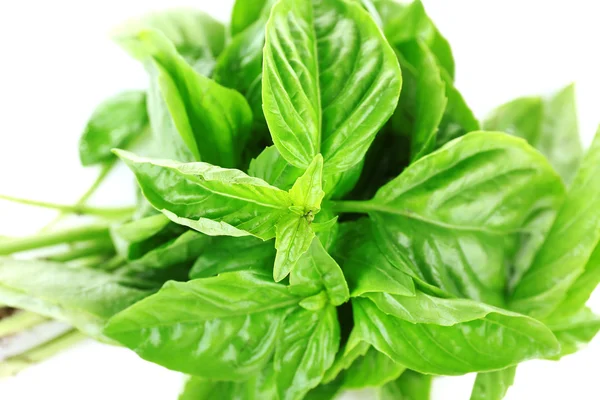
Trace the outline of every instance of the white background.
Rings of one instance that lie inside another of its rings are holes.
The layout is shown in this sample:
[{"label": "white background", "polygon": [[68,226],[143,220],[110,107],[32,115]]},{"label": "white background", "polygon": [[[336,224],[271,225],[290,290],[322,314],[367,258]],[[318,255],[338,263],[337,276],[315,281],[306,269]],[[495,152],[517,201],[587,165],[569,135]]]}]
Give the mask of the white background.
[{"label": "white background", "polygon": [[[95,177],[97,170],[80,168],[77,153],[77,140],[88,116],[98,102],[122,89],[145,87],[146,77],[140,66],[125,55],[107,37],[109,30],[124,19],[152,10],[178,5],[197,6],[226,21],[232,0],[167,1],[163,0],[46,1],[2,0],[0,4],[0,193],[66,203],[75,201]],[[590,142],[600,118],[600,65],[599,52],[600,27],[596,1],[506,0],[424,0],[427,9],[453,47],[457,65],[457,85],[478,116],[482,116],[496,105],[520,95],[552,92],[574,80],[577,84],[581,130],[586,146]],[[180,375],[142,361],[128,351],[90,342],[62,354],[13,378],[0,381],[0,400],[56,399],[67,400],[134,399],[175,400],[181,384]],[[530,362],[519,367],[515,385],[509,392],[508,400],[559,399],[597,400],[600,396],[597,373],[600,369],[600,341],[598,337],[588,348],[559,362]],[[0,207],[0,235],[30,235],[54,217],[53,212],[3,203]],[[121,170],[94,200],[98,204],[119,204],[132,200],[131,177]],[[435,386],[435,400],[468,400],[472,376],[440,379]],[[597,292],[590,305],[600,312],[600,297]]]}]

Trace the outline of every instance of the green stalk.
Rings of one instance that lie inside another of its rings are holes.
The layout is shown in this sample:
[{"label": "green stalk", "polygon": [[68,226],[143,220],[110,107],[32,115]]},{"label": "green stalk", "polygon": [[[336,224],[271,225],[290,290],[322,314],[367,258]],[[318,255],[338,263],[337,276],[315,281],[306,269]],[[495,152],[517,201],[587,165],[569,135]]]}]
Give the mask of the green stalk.
[{"label": "green stalk", "polygon": [[99,255],[109,255],[109,253],[114,252],[114,247],[111,240],[100,240],[94,241],[83,246],[74,248],[62,253],[57,254],[46,257],[47,260],[61,262],[66,262],[90,256]]},{"label": "green stalk", "polygon": [[375,210],[372,203],[368,201],[332,201],[328,203],[332,208],[333,212],[344,213],[368,213]]},{"label": "green stalk", "polygon": [[[75,204],[75,207],[84,205],[102,184],[116,164],[117,160],[116,157],[102,165],[100,173],[94,182]],[[41,233],[49,230],[57,224],[67,213],[61,212],[56,218],[43,228],[42,227]]]},{"label": "green stalk", "polygon": [[107,256],[105,255],[94,255],[78,259],[76,262],[76,266],[82,268],[97,268],[102,265],[107,261]]},{"label": "green stalk", "polygon": [[13,376],[32,365],[43,361],[70,347],[86,338],[83,334],[75,330],[72,330],[48,342],[42,344],[21,354],[3,360],[0,364],[0,377],[4,377]]},{"label": "green stalk", "polygon": [[120,207],[106,208],[86,206],[82,204],[68,205],[54,203],[27,199],[4,195],[0,195],[0,199],[17,203],[61,211],[63,213],[83,214],[102,217],[108,219],[122,219],[131,216],[135,210],[135,207]]},{"label": "green stalk", "polygon": [[0,338],[15,334],[33,327],[47,320],[45,317],[28,311],[17,311],[15,314],[0,320]]},{"label": "green stalk", "polygon": [[72,243],[82,241],[105,238],[109,238],[109,227],[105,224],[96,224],[87,226],[73,228],[71,229],[53,232],[37,234],[33,236],[21,238],[17,238],[12,240],[0,242],[0,255],[8,255],[19,252],[42,248],[65,243]]}]

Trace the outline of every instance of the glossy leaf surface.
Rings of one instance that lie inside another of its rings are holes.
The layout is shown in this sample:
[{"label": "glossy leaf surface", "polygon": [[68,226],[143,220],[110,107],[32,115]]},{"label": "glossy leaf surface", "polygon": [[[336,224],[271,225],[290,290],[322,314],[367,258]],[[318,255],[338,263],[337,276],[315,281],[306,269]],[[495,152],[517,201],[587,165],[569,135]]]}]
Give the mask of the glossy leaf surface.
[{"label": "glossy leaf surface", "polygon": [[[156,135],[167,135],[162,130],[171,132],[175,129],[196,161],[204,161],[225,167],[233,167],[238,166],[243,148],[249,134],[252,122],[252,111],[244,98],[240,93],[222,86],[210,79],[197,73],[178,53],[174,45],[160,32],[152,30],[141,30],[121,34],[115,39],[135,57],[141,60],[147,65],[156,85],[150,92],[150,118]],[[172,140],[177,134],[168,134],[164,141]]]},{"label": "glossy leaf surface", "polygon": [[[539,322],[531,318],[499,309],[495,309],[477,302],[471,302],[473,311],[458,311],[452,314],[452,325],[431,324],[431,319],[424,318],[421,323],[420,314],[410,314],[417,323],[404,319],[407,315],[406,311],[400,307],[386,307],[385,312],[369,299],[355,298],[353,301],[354,319],[358,333],[355,339],[366,341],[398,363],[417,371],[429,374],[456,375],[472,372],[485,372],[505,368],[529,359],[555,355],[559,350],[559,344],[549,329]],[[483,317],[475,318],[475,310],[485,313]],[[401,297],[409,301],[415,298],[409,297]],[[393,310],[393,314],[385,313]]]},{"label": "glossy leaf surface", "polygon": [[417,279],[460,297],[470,298],[492,304],[502,304],[504,300],[505,260],[511,253],[506,245],[506,237],[520,232],[526,222],[532,215],[556,210],[563,199],[564,189],[558,177],[544,158],[521,140],[499,133],[481,132],[469,134],[450,143],[441,149],[411,165],[402,174],[379,190],[373,200],[362,206],[374,219],[378,244],[393,265]]},{"label": "glossy leaf surface", "polygon": [[169,282],[157,293],[135,304],[110,320],[105,331],[108,336],[135,351],[143,358],[175,370],[208,378],[226,380],[246,380],[250,374],[260,371],[272,356],[285,314],[298,303],[299,299],[289,293],[285,286],[276,284],[249,272],[233,272],[211,278],[194,280],[185,283]]},{"label": "glossy leaf surface", "polygon": [[378,387],[396,379],[405,371],[405,367],[392,361],[388,356],[370,347],[366,354],[357,358],[354,362],[346,371],[344,375],[344,380],[343,387],[347,389],[358,389],[370,387]]},{"label": "glossy leaf surface", "polygon": [[240,236],[251,234],[266,240],[275,236],[274,226],[282,215],[288,213],[288,208],[291,204],[288,193],[274,187],[259,179],[250,177],[238,170],[219,168],[206,163],[180,163],[164,160],[155,160],[139,157],[127,152],[119,151],[119,155],[133,171],[145,196],[152,205],[176,223],[184,224],[209,235],[219,235]]},{"label": "glossy leaf surface", "polygon": [[385,385],[380,388],[378,394],[378,400],[430,400],[431,382],[433,378],[429,375],[424,375],[413,371],[407,370],[396,380]]},{"label": "glossy leaf surface", "polygon": [[331,366],[339,346],[340,334],[336,311],[333,306],[328,306],[319,311],[315,312],[299,308],[287,316],[277,346],[274,358],[275,362],[275,374],[280,400],[301,399],[310,389],[318,385],[327,369]]},{"label": "glossy leaf surface", "polygon": [[375,23],[360,5],[340,0],[326,1],[319,0],[298,2],[291,0],[283,0],[274,5],[267,27],[263,67],[263,108],[275,144],[284,158],[296,167],[306,168],[318,153],[322,153],[325,161],[325,170],[332,173],[349,169],[365,154],[377,131],[390,116],[397,102],[401,84],[401,75],[395,56]]}]

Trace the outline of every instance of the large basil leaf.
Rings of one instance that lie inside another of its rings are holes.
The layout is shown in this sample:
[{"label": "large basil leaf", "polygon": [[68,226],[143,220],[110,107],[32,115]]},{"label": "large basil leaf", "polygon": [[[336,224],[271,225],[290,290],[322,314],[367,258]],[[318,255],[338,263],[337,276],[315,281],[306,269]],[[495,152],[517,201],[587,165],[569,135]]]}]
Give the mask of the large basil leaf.
[{"label": "large basil leaf", "polygon": [[302,1],[282,0],[274,6],[267,25],[263,67],[263,108],[276,147],[288,162],[299,168],[306,168],[318,153],[322,153],[325,161],[325,170],[329,173],[343,172],[361,160],[379,129],[391,115],[397,103],[401,85],[400,70],[393,51],[372,19],[360,5],[340,0],[325,1],[321,0]]},{"label": "large basil leaf", "polygon": [[190,272],[190,279],[205,278],[227,272],[242,271],[253,271],[259,273],[266,273],[271,276],[275,257],[275,249],[272,241],[263,241],[257,238],[251,236],[241,237],[234,237],[220,236],[218,237],[213,237],[211,242],[197,259]]},{"label": "large basil leaf", "polygon": [[227,380],[247,380],[250,374],[260,371],[270,359],[273,353],[283,319],[290,308],[296,305],[300,299],[290,294],[285,286],[273,283],[266,279],[248,272],[233,272],[206,279],[198,279],[184,283],[169,282],[157,293],[139,302],[112,318],[105,329],[107,335],[135,351],[143,358],[175,370],[212,379]]},{"label": "large basil leaf", "polygon": [[379,190],[373,200],[360,204],[359,208],[368,212],[374,221],[377,242],[392,264],[419,281],[439,288],[458,297],[472,298],[490,304],[502,305],[504,301],[505,269],[506,259],[513,255],[507,239],[518,234],[531,216],[544,212],[554,212],[563,200],[564,190],[561,181],[544,158],[522,140],[501,133],[479,132],[465,135],[408,167],[402,174]]},{"label": "large basil leaf", "polygon": [[497,371],[485,373],[481,373],[477,375],[471,395],[470,400],[502,400],[505,396],[508,390],[513,383],[516,371],[516,366],[515,366]]},{"label": "large basil leaf", "polygon": [[274,281],[279,281],[286,277],[296,264],[303,254],[307,252],[315,236],[311,224],[316,214],[320,211],[321,203],[325,193],[322,188],[323,159],[320,154],[315,157],[302,176],[297,179],[289,192],[293,213],[284,216],[277,222],[275,246],[277,250],[274,266]]},{"label": "large basil leaf", "polygon": [[[402,56],[407,61],[401,63],[409,75],[415,74],[410,78],[414,79],[414,102],[411,107],[414,114],[412,123],[411,142],[411,160],[415,160],[432,151],[436,145],[436,134],[447,104],[447,99],[445,93],[445,85],[442,79],[440,69],[432,52],[421,41],[410,41],[401,44],[397,47]],[[410,67],[406,69],[405,64],[410,62]],[[403,114],[407,110],[400,110]]]},{"label": "large basil leaf", "polygon": [[141,91],[126,91],[110,98],[101,103],[94,111],[87,124],[79,143],[79,154],[82,165],[86,166],[95,164],[109,160],[114,157],[111,150],[118,147],[125,147],[134,139],[142,135],[148,127],[148,117],[146,109],[146,94]]},{"label": "large basil leaf", "polygon": [[325,290],[331,303],[337,307],[349,299],[349,290],[343,273],[340,267],[332,257],[328,253],[321,242],[318,237],[313,239],[312,243],[309,249],[299,261],[296,267],[292,272],[290,276],[290,290],[294,293],[305,296],[311,296]]},{"label": "large basil leaf", "polygon": [[278,340],[274,358],[275,374],[280,400],[302,399],[307,392],[318,385],[326,371],[332,364],[340,343],[340,330],[335,307],[327,306],[318,311],[311,311],[299,308],[286,317],[283,328]]},{"label": "large basil leaf", "polygon": [[198,72],[206,76],[211,74],[216,58],[224,49],[226,36],[224,25],[207,14],[197,10],[181,8],[152,13],[131,21],[118,29],[117,33],[140,31],[146,29],[151,29],[159,31],[172,42],[179,54]]},{"label": "large basil leaf", "polygon": [[[511,308],[534,316],[543,317],[548,315],[567,299],[570,288],[589,267],[590,274],[597,279],[600,274],[595,271],[598,265],[587,265],[594,251],[600,243],[600,131],[598,132],[572,183],[566,198],[542,247],[516,287],[512,297]],[[585,284],[585,291],[574,296],[581,296],[580,303],[591,294],[593,283],[580,281],[578,285]]]},{"label": "large basil leaf", "polygon": [[346,389],[358,389],[370,387],[377,387],[383,385],[388,382],[396,379],[405,371],[405,367],[395,362],[384,354],[370,347],[366,354],[356,359],[350,367],[346,371],[344,375],[343,387]]},{"label": "large basil leaf", "polygon": [[484,123],[484,129],[503,131],[525,139],[544,154],[556,170],[560,173],[567,185],[572,181],[582,158],[583,152],[579,134],[575,100],[575,89],[573,84],[564,88],[549,98],[535,97],[522,97],[507,103],[494,110]]},{"label": "large basil leaf", "polygon": [[[252,112],[247,102],[240,93],[222,86],[208,78],[197,73],[178,53],[174,45],[160,32],[152,30],[140,30],[121,34],[115,39],[135,57],[144,62],[153,78],[149,98],[149,112],[153,129],[168,149],[175,147],[172,151],[184,161],[201,160],[224,167],[237,167],[240,163],[241,155],[252,124]],[[168,142],[176,139],[184,143],[190,156],[181,147]],[[174,127],[177,133],[173,133]]]},{"label": "large basil leaf", "polygon": [[454,60],[449,43],[441,34],[427,14],[420,0],[416,0],[407,5],[401,4],[394,0],[371,0],[379,14],[385,34],[389,42],[395,45],[404,42],[420,39],[431,50],[436,57],[437,61],[447,74],[452,82],[455,70]]},{"label": "large basil leaf", "polygon": [[415,296],[415,287],[411,277],[392,265],[378,247],[371,234],[371,224],[369,220],[363,219],[356,222],[342,224],[334,253],[335,258],[340,261],[350,289],[350,293],[353,297],[372,292],[381,292],[409,296]]},{"label": "large basil leaf", "polygon": [[[540,322],[525,316],[489,306],[482,303],[461,299],[441,299],[420,294],[415,297],[407,297],[384,295],[378,297],[370,296],[376,303],[371,300],[357,297],[352,300],[357,335],[352,339],[366,341],[398,363],[421,373],[447,375],[459,375],[471,372],[485,372],[505,368],[529,359],[554,356],[559,351],[560,347],[552,332]],[[438,304],[444,311],[444,318],[440,319],[435,316]],[[392,297],[395,302],[389,301],[384,296]],[[453,302],[458,306],[455,310],[452,306]],[[434,307],[430,308],[429,301]]]},{"label": "large basil leaf", "polygon": [[59,263],[33,260],[18,260],[0,257],[0,303],[13,307],[27,310],[72,324],[85,333],[98,339],[105,340],[101,332],[106,321],[115,314],[148,295],[149,292],[128,287],[119,283],[116,277],[97,270],[74,267]]},{"label": "large basil leaf", "polygon": [[203,162],[185,164],[163,160],[153,160],[136,156],[130,153],[119,150],[118,154],[134,172],[144,195],[152,205],[176,223],[183,224],[209,235],[218,235],[241,236],[251,234],[265,240],[275,237],[275,225],[282,215],[289,213],[288,208],[291,204],[288,193],[276,188],[257,178],[250,177],[238,170],[220,168]]},{"label": "large basil leaf", "polygon": [[[356,341],[348,340],[345,346],[337,353],[334,361],[330,368],[326,371],[322,381],[325,384],[339,380],[343,380],[344,378],[342,372],[350,367],[354,361],[368,352],[371,346],[367,343],[362,341]],[[352,330],[350,337],[353,335]]]},{"label": "large basil leaf", "polygon": [[378,392],[378,400],[430,400],[431,383],[432,377],[428,375],[424,375],[413,371],[407,370],[396,380],[381,387]]}]

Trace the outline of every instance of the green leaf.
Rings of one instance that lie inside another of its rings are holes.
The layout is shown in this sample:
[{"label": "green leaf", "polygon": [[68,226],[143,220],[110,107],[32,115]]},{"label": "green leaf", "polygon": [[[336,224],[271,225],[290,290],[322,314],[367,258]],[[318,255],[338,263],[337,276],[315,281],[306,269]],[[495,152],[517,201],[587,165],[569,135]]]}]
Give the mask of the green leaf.
[{"label": "green leaf", "polygon": [[102,335],[102,329],[106,321],[115,314],[148,295],[149,292],[128,287],[121,284],[116,277],[97,270],[73,267],[65,264],[34,260],[18,260],[0,257],[0,303],[13,307],[22,309],[70,323],[86,334],[101,340],[107,340]]},{"label": "green leaf", "polygon": [[[172,133],[174,127],[189,150],[194,160],[201,160],[224,167],[234,167],[239,165],[243,149],[249,135],[252,122],[252,112],[244,97],[236,91],[226,88],[199,74],[178,54],[173,44],[160,32],[152,30],[142,30],[135,32],[122,34],[116,39],[121,45],[146,64],[153,78],[154,88],[151,88],[149,102],[153,104],[149,109],[153,130],[167,142],[178,135]],[[184,161],[191,161],[188,156]]]},{"label": "green leaf", "polygon": [[166,283],[159,292],[139,302],[112,318],[105,329],[106,334],[137,353],[143,358],[171,369],[212,379],[225,380],[246,380],[248,376],[261,370],[271,358],[283,319],[289,309],[297,304],[299,299],[289,293],[286,287],[272,282],[248,272],[236,272],[223,274],[213,278],[199,279],[183,283],[173,281]]},{"label": "green leaf", "polygon": [[253,134],[250,138],[250,143],[258,142],[264,144],[270,141],[262,108],[262,75],[263,49],[265,41],[265,26],[268,16],[264,16],[246,29],[234,36],[217,61],[213,75],[213,79],[223,86],[237,90],[246,97],[253,112],[254,124]]},{"label": "green leaf", "polygon": [[320,211],[321,203],[324,197],[325,193],[322,188],[323,176],[323,157],[319,154],[317,154],[302,176],[299,177],[289,191],[291,200],[293,205],[303,207],[305,213],[317,214]]},{"label": "green leaf", "polygon": [[[370,347],[368,343],[361,341],[356,341],[348,340],[345,345],[344,348],[337,353],[334,361],[330,368],[326,371],[322,381],[325,384],[340,380],[343,382],[344,377],[342,372],[350,367],[355,360],[367,353]],[[352,331],[350,335],[352,338]]]},{"label": "green leaf", "polygon": [[151,204],[176,223],[183,224],[208,235],[244,236],[250,234],[265,240],[275,237],[275,225],[281,216],[289,213],[290,200],[288,193],[269,185],[260,179],[250,177],[238,170],[220,168],[206,163],[181,163],[165,160],[154,160],[140,157],[125,151],[116,152],[134,172],[144,195]]},{"label": "green leaf", "polygon": [[274,0],[236,0],[233,6],[230,29],[232,37],[242,32],[259,20],[267,17],[274,2]]},{"label": "green leaf", "polygon": [[160,31],[175,47],[178,53],[198,72],[206,76],[211,74],[216,58],[223,50],[225,46],[226,34],[224,25],[207,14],[193,9],[177,8],[148,14],[138,19],[132,20],[117,29],[116,35],[124,35],[150,29]]},{"label": "green leaf", "polygon": [[329,306],[315,312],[299,308],[286,317],[281,334],[278,341],[274,357],[275,365],[275,374],[280,400],[302,399],[307,392],[318,385],[326,371],[332,364],[340,343],[340,331],[335,307]]},{"label": "green leaf", "polygon": [[339,379],[326,384],[321,384],[316,387],[308,392],[304,398],[304,400],[332,400],[336,399],[338,395],[341,390],[342,381]]},{"label": "green leaf", "polygon": [[[600,129],[571,185],[566,198],[543,245],[537,254],[531,266],[517,285],[512,297],[511,308],[529,315],[544,317],[549,315],[566,299],[571,287],[585,272],[588,267],[586,265],[600,242]],[[591,285],[586,285],[586,292],[582,294],[582,300],[590,294]],[[590,273],[597,278],[598,272],[592,272],[598,266],[590,265]]]},{"label": "green leaf", "polygon": [[407,370],[396,380],[388,383],[380,388],[378,394],[378,400],[429,400],[430,398],[432,376],[420,374],[414,371]]},{"label": "green leaf", "polygon": [[589,308],[585,307],[578,311],[569,315],[557,317],[552,317],[544,321],[549,328],[551,329],[561,345],[561,353],[555,358],[557,359],[569,354],[575,353],[590,342],[600,330],[600,316],[596,315]]},{"label": "green leaf", "polygon": [[296,266],[290,275],[290,290],[294,293],[304,296],[311,296],[325,290],[331,304],[338,306],[349,300],[349,290],[343,273],[340,267],[323,246],[319,238],[314,238],[308,251],[301,257]]},{"label": "green leaf", "polygon": [[497,371],[477,374],[477,376],[471,395],[470,400],[502,400],[505,396],[508,390],[513,383],[516,371],[516,366],[515,366]]},{"label": "green leaf", "polygon": [[213,237],[210,245],[203,249],[202,253],[197,259],[190,272],[190,279],[205,278],[227,272],[242,271],[251,271],[271,275],[275,257],[275,249],[272,241],[263,241],[257,238],[251,236],[241,237],[231,237],[221,236],[219,237]]},{"label": "green leaf", "polygon": [[334,254],[341,264],[350,289],[350,295],[354,297],[371,292],[382,292],[407,296],[415,296],[415,288],[412,278],[392,265],[378,247],[374,240],[370,221],[365,218],[356,222],[347,223],[343,224],[339,235],[338,244]]},{"label": "green leaf", "polygon": [[417,72],[415,80],[414,119],[411,144],[411,161],[416,160],[432,151],[436,144],[436,134],[447,104],[447,99],[445,93],[445,85],[441,76],[441,71],[432,52],[421,41],[411,41],[398,45],[398,49],[405,59],[410,63],[412,68]]},{"label": "green leaf", "polygon": [[522,140],[501,133],[475,132],[453,141],[439,150],[409,166],[400,176],[379,189],[374,199],[365,203],[358,203],[357,208],[369,213],[375,223],[377,242],[392,264],[421,283],[437,287],[458,297],[470,298],[492,304],[502,305],[504,301],[505,273],[505,260],[513,255],[508,241],[520,233],[531,216],[544,212],[553,213],[563,200],[564,189],[560,180],[545,159]]},{"label": "green leaf", "polygon": [[148,127],[148,117],[146,109],[146,94],[141,91],[126,91],[109,98],[100,104],[94,111],[87,124],[79,143],[79,154],[82,165],[87,166],[107,161],[113,158],[112,149],[118,147],[126,147],[134,139],[142,135]]},{"label": "green leaf", "polygon": [[358,389],[370,387],[378,387],[396,379],[405,371],[405,367],[396,363],[384,354],[370,347],[366,354],[358,358],[345,372],[344,379],[343,388],[348,389]]},{"label": "green leaf", "polygon": [[372,19],[360,5],[340,0],[325,1],[319,0],[307,1],[281,0],[274,6],[267,26],[263,66],[263,109],[275,144],[283,157],[291,164],[305,169],[319,152],[323,155],[325,172],[330,173],[342,172],[351,168],[363,158],[376,133],[391,115],[397,103],[401,85],[401,74],[393,51]]},{"label": "green leaf", "polygon": [[[560,346],[550,330],[540,322],[528,317],[476,302],[460,299],[440,299],[428,296],[426,301],[420,302],[424,295],[413,297],[393,297],[398,303],[380,302],[381,298],[376,298],[377,304],[368,299],[356,298],[352,299],[355,327],[358,331],[353,340],[361,340],[366,341],[398,363],[422,373],[441,375],[459,375],[471,372],[486,372],[505,368],[529,359],[554,356],[559,350]],[[430,309],[428,313],[421,314],[430,300],[434,306],[447,304],[444,308],[443,326],[437,323],[435,315],[437,308]],[[456,310],[451,309],[453,302],[461,307]],[[465,302],[470,302],[471,310],[466,306]]]},{"label": "green leaf", "polygon": [[422,41],[432,52],[435,56],[438,62],[448,75],[452,82],[455,70],[454,60],[449,43],[441,34],[428,16],[420,0],[413,1],[408,5],[399,4],[393,0],[373,0],[373,3],[379,12],[382,22],[384,31],[388,41],[394,45],[409,41],[418,40]]},{"label": "green leaf", "polygon": [[276,225],[276,234],[275,247],[277,250],[273,272],[274,280],[278,282],[285,278],[295,266],[298,261],[308,250],[315,235],[314,231],[310,228],[310,222],[304,217],[293,214],[281,216]]},{"label": "green leaf", "polygon": [[583,156],[583,152],[579,134],[577,115],[575,101],[575,86],[571,84],[550,97],[522,97],[507,103],[495,109],[484,123],[485,129],[504,131],[508,133],[525,139],[545,155],[553,166],[561,175],[567,184],[571,183]]}]

